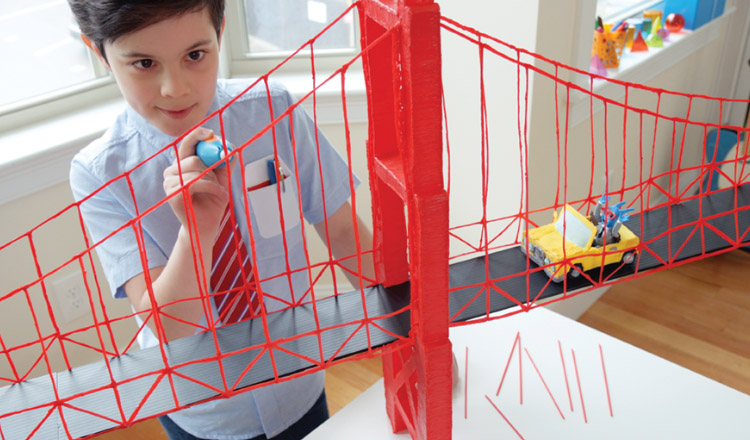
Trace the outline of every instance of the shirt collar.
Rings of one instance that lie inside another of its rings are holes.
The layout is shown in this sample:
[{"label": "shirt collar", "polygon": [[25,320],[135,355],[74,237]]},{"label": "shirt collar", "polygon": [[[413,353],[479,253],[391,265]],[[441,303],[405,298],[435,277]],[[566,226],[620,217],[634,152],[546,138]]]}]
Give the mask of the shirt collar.
[{"label": "shirt collar", "polygon": [[[147,139],[156,147],[160,149],[175,141],[177,137],[168,135],[162,132],[150,123],[129,105],[126,105],[126,113],[128,124],[136,130],[139,134]],[[217,118],[211,118],[204,126],[214,130],[217,134],[219,131],[219,124]],[[212,103],[208,111],[207,115],[211,114],[219,109],[219,100],[215,91]]]}]

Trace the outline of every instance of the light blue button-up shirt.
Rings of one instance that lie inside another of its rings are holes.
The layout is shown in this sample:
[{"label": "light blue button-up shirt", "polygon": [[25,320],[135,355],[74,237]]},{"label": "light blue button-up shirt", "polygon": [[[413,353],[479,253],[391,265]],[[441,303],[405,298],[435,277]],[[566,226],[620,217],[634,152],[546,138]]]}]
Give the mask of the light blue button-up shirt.
[{"label": "light blue button-up shirt", "polygon": [[[176,139],[160,132],[129,106],[104,135],[76,155],[71,164],[70,184],[77,201],[94,194],[80,205],[84,220],[95,244],[106,238],[96,249],[110,287],[116,298],[125,298],[123,286],[125,282],[149,269],[165,265],[176,241],[180,223],[164,199],[163,171],[175,161],[176,147],[159,152]],[[274,127],[277,153],[286,174],[290,175],[284,186],[283,210],[279,210],[275,190],[265,189],[267,194],[248,192],[254,247],[250,246],[247,221],[239,221],[245,242],[255,255],[263,291],[281,300],[265,298],[266,309],[270,312],[284,308],[292,298],[291,285],[296,299],[308,289],[308,274],[302,270],[287,276],[287,262],[292,271],[306,266],[299,209],[308,223],[316,224],[335,211],[350,197],[349,167],[321,133],[316,133],[315,124],[300,106]],[[272,437],[290,426],[309,410],[322,392],[324,381],[323,373],[316,373],[293,380],[260,388],[225,399],[219,399],[170,414],[171,418],[187,432],[202,438],[233,439],[248,438],[262,434]],[[271,120],[265,84],[260,84],[240,97],[222,115],[224,137],[236,146],[242,146],[267,127]],[[242,163],[236,159],[232,164],[232,189],[235,213],[238,219],[246,219],[240,166],[252,173],[274,153],[274,132],[269,130],[242,151]],[[246,81],[219,80],[211,112],[241,93],[248,85]],[[286,111],[295,101],[283,87],[272,84],[270,88],[274,119]],[[112,235],[115,230],[160,203],[162,204],[142,218],[143,252],[139,248],[134,226]],[[159,344],[158,340],[147,326],[138,334],[138,341],[143,348]],[[219,118],[215,117],[203,125],[222,134]],[[282,211],[285,229],[282,234],[279,217]],[[254,177],[246,174],[246,181]]]}]

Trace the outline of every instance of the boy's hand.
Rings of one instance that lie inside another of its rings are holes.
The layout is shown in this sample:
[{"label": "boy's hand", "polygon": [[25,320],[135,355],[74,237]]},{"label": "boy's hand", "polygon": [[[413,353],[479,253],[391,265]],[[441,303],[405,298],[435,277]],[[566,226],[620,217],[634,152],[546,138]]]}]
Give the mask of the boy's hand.
[{"label": "boy's hand", "polygon": [[[227,166],[212,170],[188,186],[189,194],[189,203],[192,207],[198,227],[199,237],[214,239],[225,210],[228,200]],[[163,186],[167,196],[181,189],[182,185],[192,181],[205,171],[206,167],[200,158],[195,155],[196,145],[199,141],[209,139],[213,134],[213,130],[198,128],[191,132],[184,138],[179,147],[177,160],[164,171]],[[179,195],[169,198],[170,205],[185,229],[188,227],[188,215],[189,209],[184,196]]]}]

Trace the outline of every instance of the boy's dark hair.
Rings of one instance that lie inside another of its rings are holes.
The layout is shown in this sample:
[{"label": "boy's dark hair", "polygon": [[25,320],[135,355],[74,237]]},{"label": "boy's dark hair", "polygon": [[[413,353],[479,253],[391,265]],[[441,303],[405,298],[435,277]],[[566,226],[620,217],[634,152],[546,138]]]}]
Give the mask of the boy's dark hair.
[{"label": "boy's dark hair", "polygon": [[225,4],[225,0],[68,0],[69,5],[78,24],[82,34],[89,38],[97,47],[105,59],[104,42],[111,42],[124,35],[144,28],[166,19],[201,10],[207,7],[212,23],[216,30],[218,36],[220,36]]}]

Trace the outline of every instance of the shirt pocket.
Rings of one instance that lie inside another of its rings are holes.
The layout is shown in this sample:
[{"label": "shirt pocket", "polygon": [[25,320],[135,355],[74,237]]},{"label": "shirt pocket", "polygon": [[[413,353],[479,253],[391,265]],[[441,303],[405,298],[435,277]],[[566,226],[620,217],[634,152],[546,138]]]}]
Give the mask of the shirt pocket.
[{"label": "shirt pocket", "polygon": [[[249,203],[255,219],[258,232],[263,239],[281,238],[283,228],[286,232],[297,230],[301,222],[296,179],[287,166],[281,161],[276,162],[273,155],[248,163],[245,167],[245,174]],[[287,239],[294,239],[294,237],[287,237]]]}]

